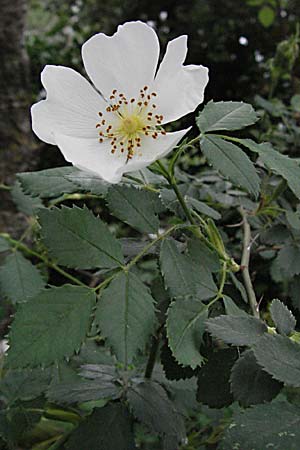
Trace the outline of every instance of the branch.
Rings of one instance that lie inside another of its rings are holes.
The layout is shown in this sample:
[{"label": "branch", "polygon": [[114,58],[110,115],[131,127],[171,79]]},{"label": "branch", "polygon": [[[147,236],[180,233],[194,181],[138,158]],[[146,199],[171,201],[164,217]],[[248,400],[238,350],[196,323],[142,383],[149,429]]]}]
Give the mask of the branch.
[{"label": "branch", "polygon": [[249,272],[249,264],[251,249],[251,231],[246,212],[245,213],[244,209],[240,206],[239,211],[243,219],[243,230],[244,234],[243,243],[243,250],[241,263],[241,267],[244,283],[246,290],[249,302],[253,315],[258,318],[260,317],[259,312],[259,308]]}]

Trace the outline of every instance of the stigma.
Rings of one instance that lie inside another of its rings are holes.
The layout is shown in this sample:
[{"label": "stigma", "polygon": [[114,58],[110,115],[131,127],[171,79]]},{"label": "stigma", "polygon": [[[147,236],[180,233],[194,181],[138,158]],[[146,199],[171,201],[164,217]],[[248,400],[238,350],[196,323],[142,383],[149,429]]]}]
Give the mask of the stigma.
[{"label": "stigma", "polygon": [[160,135],[165,135],[166,131],[162,127],[163,115],[157,114],[154,99],[157,95],[155,92],[148,93],[148,86],[144,86],[140,91],[138,98],[133,98],[127,99],[123,93],[119,93],[116,88],[112,90],[105,113],[98,112],[100,120],[96,125],[99,133],[99,144],[109,140],[111,147],[110,153],[114,154],[122,154],[126,153],[127,157],[126,163],[136,155],[141,156],[141,142],[144,137],[155,139]]}]

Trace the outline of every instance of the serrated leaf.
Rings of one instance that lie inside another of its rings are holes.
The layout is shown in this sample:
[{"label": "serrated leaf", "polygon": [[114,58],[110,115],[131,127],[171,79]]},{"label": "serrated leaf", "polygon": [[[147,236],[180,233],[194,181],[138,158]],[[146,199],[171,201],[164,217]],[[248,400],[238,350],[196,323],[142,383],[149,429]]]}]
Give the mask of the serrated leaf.
[{"label": "serrated leaf", "polygon": [[145,381],[133,384],[128,392],[128,400],[133,413],[137,419],[146,425],[152,432],[176,438],[178,444],[185,436],[185,428],[183,418],[176,409],[175,406],[168,397],[166,392],[163,387],[156,382],[152,381]]},{"label": "serrated leaf", "polygon": [[299,310],[300,310],[300,277],[299,275],[295,277],[294,277],[290,285],[290,296],[292,301],[293,307]]},{"label": "serrated leaf", "polygon": [[[50,401],[59,403],[60,404],[67,404],[80,403],[90,401],[94,401],[102,399],[117,399],[121,394],[121,389],[120,385],[116,383],[118,376],[113,366],[101,365],[91,365],[89,366],[83,366],[81,373],[82,377],[77,376],[77,377],[71,380],[65,380],[51,385],[48,391],[47,396]],[[91,376],[92,369],[95,375]]]},{"label": "serrated leaf", "polygon": [[249,139],[243,139],[239,142],[248,148],[253,151],[259,154],[260,158],[267,168],[273,171],[284,178],[287,182],[290,188],[298,199],[300,199],[300,186],[299,182],[300,176],[300,167],[298,161],[280,153],[272,148],[272,145],[269,143],[264,143],[258,144],[254,141]]},{"label": "serrated leaf", "polygon": [[0,291],[2,295],[10,299],[13,303],[24,302],[35,295],[44,288],[45,284],[46,284],[39,271],[30,261],[23,257],[21,253],[15,251],[6,257],[4,263],[0,268]]},{"label": "serrated leaf", "polygon": [[27,401],[36,398],[46,390],[50,382],[51,376],[51,370],[37,368],[31,370],[29,369],[20,371],[18,370],[8,371],[0,381],[0,391],[5,400],[11,404],[18,400],[22,400]]},{"label": "serrated leaf", "polygon": [[270,374],[277,380],[294,387],[300,387],[300,345],[292,341],[287,337],[279,335],[271,335],[267,334],[259,339],[254,346],[253,349],[255,356],[259,364]]},{"label": "serrated leaf", "polygon": [[244,286],[237,278],[234,273],[230,273],[230,277],[234,286],[239,292],[241,296],[241,298],[247,305],[248,301],[248,298],[245,287]]},{"label": "serrated leaf", "polygon": [[207,307],[199,300],[191,298],[180,298],[173,302],[172,302],[168,310],[167,327],[167,334],[170,347],[174,356],[179,363],[185,366],[191,366],[193,369],[202,365],[204,359],[200,352],[200,348],[202,341],[203,334],[205,330],[205,320],[207,319],[208,313]]},{"label": "serrated leaf", "polygon": [[209,248],[206,244],[198,239],[193,239],[188,242],[188,253],[191,258],[198,264],[205,267],[208,271],[212,272],[216,272],[220,270],[220,261],[217,253]]},{"label": "serrated leaf", "polygon": [[208,361],[198,372],[198,382],[197,399],[198,401],[207,405],[212,408],[221,408],[232,403],[233,398],[230,390],[229,379],[232,367],[238,355],[236,349],[223,349],[209,354]]},{"label": "serrated leaf", "polygon": [[76,430],[73,432],[65,445],[66,449],[73,450],[134,450],[134,441],[131,426],[131,418],[125,406],[119,403],[112,403],[100,409],[95,409],[93,413],[82,421]]},{"label": "serrated leaf", "polygon": [[246,312],[238,307],[234,301],[229,297],[225,295],[224,297],[223,295],[223,299],[225,310],[227,315],[234,316],[244,316],[244,317],[248,316]]},{"label": "serrated leaf", "polygon": [[210,101],[199,115],[197,119],[197,124],[202,133],[207,132],[223,130],[237,130],[246,127],[255,123],[258,119],[253,107],[249,104],[241,102],[234,102],[230,101],[226,102],[221,101],[217,102]]},{"label": "serrated leaf", "polygon": [[218,220],[221,218],[221,214],[217,211],[209,206],[205,203],[194,198],[185,195],[185,199],[188,205],[189,206],[199,213],[212,218],[216,220]]},{"label": "serrated leaf", "polygon": [[231,390],[236,400],[244,407],[265,402],[269,402],[278,394],[282,387],[282,384],[275,380],[259,366],[252,351],[249,350],[244,352],[240,358],[235,363],[232,369],[230,380],[231,386]]},{"label": "serrated leaf", "polygon": [[259,10],[258,17],[261,24],[266,28],[270,27],[274,21],[274,20],[276,16],[274,9],[267,5],[265,5]]},{"label": "serrated leaf", "polygon": [[260,450],[264,449],[281,450],[285,449],[292,450],[298,450],[300,447],[300,410],[298,406],[282,401],[277,401],[269,404],[255,406],[243,411],[238,410],[234,414],[231,422],[224,435],[218,448],[220,450],[236,449],[237,450]]},{"label": "serrated leaf", "polygon": [[278,266],[282,273],[286,277],[291,278],[300,273],[300,247],[294,244],[290,244],[281,248],[276,259]]},{"label": "serrated leaf", "polygon": [[110,187],[106,199],[108,203],[108,206],[113,215],[140,231],[148,233],[156,233],[159,227],[159,220],[157,214],[157,212],[161,210],[161,202],[158,195],[153,192],[137,189],[131,186],[119,185]]},{"label": "serrated leaf", "polygon": [[255,343],[267,330],[266,325],[259,319],[249,316],[246,317],[242,316],[228,316],[222,315],[215,318],[209,319],[206,321],[207,329],[213,337],[223,340],[226,343],[241,346],[249,346]]},{"label": "serrated leaf", "polygon": [[217,289],[210,272],[203,266],[195,264],[195,260],[188,256],[180,253],[174,241],[169,239],[167,239],[162,242],[160,257],[160,264],[166,287],[168,288],[172,297],[184,297],[190,295],[202,300],[215,296]]},{"label": "serrated leaf", "polygon": [[214,168],[220,171],[223,175],[231,180],[233,184],[245,188],[250,193],[257,197],[259,192],[260,184],[260,180],[253,164],[246,154],[236,145],[221,138],[211,135],[207,135],[201,139],[201,148],[208,161],[212,164]]},{"label": "serrated leaf", "polygon": [[11,247],[9,243],[4,237],[0,236],[0,252],[3,252],[8,251],[12,248]]},{"label": "serrated leaf", "polygon": [[294,316],[290,310],[278,299],[274,299],[271,304],[270,309],[271,316],[277,330],[280,334],[289,336],[294,330],[296,325],[296,320]]},{"label": "serrated leaf", "polygon": [[13,200],[19,211],[29,216],[33,216],[39,208],[43,208],[42,200],[38,197],[34,197],[26,193],[22,190],[21,185],[18,180],[14,185],[11,191],[11,195]]},{"label": "serrated leaf", "polygon": [[193,377],[195,374],[195,370],[191,369],[191,367],[184,367],[177,362],[172,353],[166,341],[161,348],[161,361],[163,368],[165,374],[168,380],[177,380],[189,378]]},{"label": "serrated leaf", "polygon": [[17,176],[25,193],[27,193],[44,198],[56,197],[63,194],[76,192],[78,190],[78,186],[68,179],[67,176],[79,172],[77,168],[68,166],[66,167],[53,168],[35,172],[26,172],[17,174]]},{"label": "serrated leaf", "polygon": [[120,244],[114,236],[110,233],[106,224],[94,216],[92,212],[86,208],[81,209],[77,207],[70,208],[62,207],[61,209],[57,208],[41,210],[39,214],[39,220],[42,228],[40,233],[45,244],[49,249],[50,255],[58,261],[58,263],[68,267],[85,269],[98,268],[113,268],[119,266],[124,262]]},{"label": "serrated leaf", "polygon": [[96,322],[99,326],[102,334],[106,338],[108,343],[113,349],[119,361],[123,362],[127,366],[137,355],[138,351],[144,348],[150,336],[154,331],[156,320],[154,306],[154,301],[147,288],[138,278],[135,274],[122,272],[121,274],[117,275],[107,288],[103,292],[98,303],[96,313]]},{"label": "serrated leaf", "polygon": [[77,186],[77,190],[88,192],[92,194],[101,196],[106,194],[108,190],[109,184],[98,176],[98,175],[92,172],[88,172],[80,170],[75,171],[69,174],[65,175],[65,179],[69,180],[69,181]]},{"label": "serrated leaf", "polygon": [[73,355],[80,347],[89,329],[90,317],[95,300],[95,293],[87,288],[69,285],[65,285],[61,287],[54,287],[43,291],[28,302],[20,305],[14,319],[9,336],[10,347],[8,352],[7,361],[8,366],[13,368],[28,367],[34,367],[40,365],[48,365]]}]

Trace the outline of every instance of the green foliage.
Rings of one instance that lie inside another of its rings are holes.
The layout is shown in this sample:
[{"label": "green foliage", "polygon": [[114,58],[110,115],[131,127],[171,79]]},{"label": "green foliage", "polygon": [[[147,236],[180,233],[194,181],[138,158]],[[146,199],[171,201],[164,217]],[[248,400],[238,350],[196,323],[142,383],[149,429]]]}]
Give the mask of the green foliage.
[{"label": "green foliage", "polygon": [[296,320],[294,316],[288,308],[278,299],[274,299],[271,304],[270,309],[271,316],[277,330],[281,335],[285,335],[289,336],[294,330],[296,325]]},{"label": "green foliage", "polygon": [[238,411],[234,414],[233,419],[224,436],[219,447],[220,450],[227,450],[231,448],[247,450],[270,448],[277,450],[281,450],[284,448],[292,450],[298,450],[300,442],[299,423],[300,419],[299,410],[297,406],[282,401],[269,404],[255,406],[245,411]]},{"label": "green foliage", "polygon": [[181,254],[176,245],[175,241],[169,239],[165,239],[161,247],[160,262],[162,273],[165,281],[165,285],[173,298],[191,295],[202,300],[212,297],[216,292],[216,288],[211,275],[206,268],[202,266],[198,266],[186,255]]},{"label": "green foliage", "polygon": [[154,301],[145,285],[132,272],[127,272],[118,275],[103,292],[98,303],[96,314],[96,323],[99,325],[101,332],[113,350],[120,362],[124,363],[125,367],[132,362],[137,355],[138,350],[143,350],[151,335],[154,331],[155,322],[154,305]]},{"label": "green foliage", "polygon": [[231,390],[235,399],[239,401],[242,406],[247,407],[251,405],[269,402],[278,394],[282,387],[282,384],[275,380],[258,365],[255,356],[251,350],[247,350],[242,355],[235,363],[232,369],[230,380],[231,386]]},{"label": "green foliage", "polygon": [[82,377],[78,376],[73,376],[72,379],[68,378],[51,384],[51,385],[47,392],[47,396],[50,401],[62,404],[68,404],[81,403],[91,401],[96,401],[102,399],[116,399],[122,394],[117,382],[118,375],[114,366],[102,365],[90,365],[88,366],[83,366]]},{"label": "green foliage", "polygon": [[246,154],[237,146],[225,140],[213,135],[207,135],[201,139],[201,148],[209,163],[211,164],[225,176],[229,178],[233,183],[246,189],[250,193],[257,197],[259,190],[260,181],[253,164]]},{"label": "green foliage", "polygon": [[9,250],[10,250],[10,246],[8,242],[4,237],[0,236],[0,252],[5,252]]},{"label": "green foliage", "polygon": [[262,321],[250,316],[228,316],[222,315],[215,318],[209,319],[206,323],[208,331],[216,338],[220,339],[227,343],[239,346],[245,346],[254,344],[267,330],[266,325]]},{"label": "green foliage", "polygon": [[63,193],[70,193],[78,191],[78,186],[66,177],[70,175],[78,172],[78,169],[71,167],[60,167],[62,168],[49,169],[36,172],[31,172],[18,174],[18,178],[25,193],[44,198],[55,197],[60,195]]},{"label": "green foliage", "polygon": [[298,162],[294,159],[288,157],[288,156],[280,154],[278,151],[274,150],[270,144],[266,143],[258,144],[251,140],[247,139],[240,140],[240,142],[251,150],[258,153],[262,161],[266,166],[269,169],[273,171],[283,177],[287,182],[290,188],[299,200],[300,196],[300,190],[298,181],[300,174],[300,167]]},{"label": "green foliage", "polygon": [[275,17],[275,13],[274,9],[267,5],[265,6],[263,6],[259,11],[258,16],[259,20],[263,26],[267,28],[271,26],[274,21]]},{"label": "green foliage", "polygon": [[85,419],[73,433],[66,443],[66,449],[73,450],[96,450],[100,449],[107,450],[115,449],[122,450],[134,450],[134,444],[131,426],[131,421],[130,416],[125,406],[119,403],[115,404],[111,404],[99,409],[95,409],[93,413]]},{"label": "green foliage", "polygon": [[88,332],[91,313],[95,300],[95,296],[93,292],[85,288],[66,285],[59,288],[55,287],[43,291],[28,302],[18,308],[9,337],[10,341],[10,347],[7,359],[8,366],[13,368],[42,365],[49,365],[72,355],[79,350]]},{"label": "green foliage", "polygon": [[276,379],[287,384],[288,385],[296,387],[300,387],[300,363],[299,365],[300,349],[299,344],[292,341],[288,337],[277,335],[266,335],[259,339],[253,349],[255,356],[258,362],[263,368],[266,371]]},{"label": "green foliage", "polygon": [[153,432],[165,436],[167,440],[174,438],[179,444],[185,437],[185,428],[183,418],[176,408],[173,402],[168,397],[166,392],[163,387],[156,382],[148,380],[136,383],[130,388],[128,395],[128,401],[134,415],[137,419],[148,427]]},{"label": "green foliage", "polygon": [[183,365],[187,365],[193,368],[201,365],[204,359],[200,353],[200,348],[202,341],[203,334],[205,330],[205,320],[207,319],[208,311],[207,307],[200,301],[192,298],[180,298],[171,304],[168,310],[167,327],[167,331],[168,341],[173,354],[178,362]]},{"label": "green foliage", "polygon": [[224,130],[237,130],[246,127],[255,123],[258,119],[253,107],[249,104],[241,102],[216,102],[210,101],[204,108],[198,117],[197,124],[202,133]]},{"label": "green foliage", "polygon": [[39,214],[39,220],[42,228],[41,233],[44,242],[49,249],[50,254],[61,264],[68,267],[92,268],[98,267],[105,268],[113,268],[118,266],[123,263],[123,258],[120,244],[110,233],[107,226],[100,219],[95,217],[91,211],[86,208],[81,209],[76,207],[70,208],[62,207],[61,209],[55,208],[48,210],[42,210]]},{"label": "green foliage", "polygon": [[230,389],[229,380],[232,367],[238,355],[236,349],[223,349],[212,353],[209,356],[208,362],[198,371],[198,379],[197,400],[212,408],[221,408],[232,403],[232,395]]},{"label": "green foliage", "polygon": [[[254,39],[253,28],[261,43],[263,37],[274,46],[266,27],[278,27],[276,0],[190,2],[187,11],[176,5],[167,19],[161,17],[162,7],[153,2],[150,16],[146,3],[136,5],[113,0],[109,7],[115,12],[106,23],[107,6],[89,0],[66,6],[65,2],[45,3],[45,11],[63,11],[63,18],[57,17],[57,30],[47,35],[52,44],[36,52],[37,38],[31,43],[31,54],[40,61],[66,65],[65,56],[75,68],[79,59],[71,45],[78,48],[85,36],[93,35],[89,17],[101,18],[94,31],[113,30],[115,18],[129,9],[132,17],[149,16],[165,40],[167,27],[175,33],[174,23],[180,17],[182,29],[194,30],[199,52],[189,52],[189,59],[205,54],[205,61],[212,61],[210,84],[214,98],[243,98],[239,91],[244,84],[248,96],[256,74],[263,83],[263,89],[254,89],[257,114],[248,102],[209,102],[197,117],[198,135],[179,144],[169,159],[125,176],[119,185],[110,185],[95,175],[69,166],[20,175],[10,193],[22,220],[26,214],[27,229],[13,237],[0,233],[0,252],[9,252],[9,256],[1,255],[1,292],[0,329],[3,338],[10,326],[8,356],[1,359],[0,388],[0,448],[30,448],[34,450],[83,449],[173,449],[206,450],[210,448],[229,449],[298,448],[299,334],[296,321],[299,310],[299,232],[300,228],[299,151],[300,142],[298,81],[290,71],[297,61],[299,32],[278,45],[273,59]],[[252,6],[256,8],[246,27],[234,28],[234,20],[228,23],[227,11],[237,11],[242,21],[246,21]],[[255,59],[262,53],[265,60],[254,69],[242,56],[255,49]],[[237,49],[228,53],[225,46],[227,30]],[[246,70],[239,79],[234,71],[234,58]],[[199,36],[207,19],[211,32]],[[223,78],[225,73],[233,67],[234,76]],[[71,27],[75,34],[64,34],[63,28]],[[208,46],[208,35],[218,37]],[[57,50],[64,48],[62,60]],[[211,20],[218,10],[218,21]],[[225,89],[231,79],[231,91]]]},{"label": "green foliage", "polygon": [[11,192],[12,198],[19,211],[29,216],[31,216],[35,214],[38,209],[43,207],[43,205],[40,198],[39,197],[35,197],[28,194],[25,194],[23,190],[22,189],[20,182],[17,181],[14,185],[12,190]]},{"label": "green foliage", "polygon": [[6,257],[4,262],[0,269],[0,291],[2,295],[10,299],[14,303],[21,302],[25,302],[43,289],[45,285],[45,281],[36,266],[33,265],[28,259],[24,258],[22,254],[17,251],[15,251]]},{"label": "green foliage", "polygon": [[154,193],[137,189],[131,186],[125,186],[121,185],[119,186],[112,186],[109,190],[106,198],[108,203],[109,208],[114,215],[138,230],[142,232],[151,233],[157,233],[159,226],[159,222],[157,214],[161,209],[162,206],[158,195]]}]

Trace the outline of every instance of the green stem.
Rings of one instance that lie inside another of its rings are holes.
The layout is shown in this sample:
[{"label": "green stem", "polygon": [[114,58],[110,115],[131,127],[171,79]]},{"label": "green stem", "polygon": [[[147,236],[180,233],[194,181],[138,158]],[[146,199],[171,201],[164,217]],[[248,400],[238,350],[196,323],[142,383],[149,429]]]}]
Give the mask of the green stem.
[{"label": "green stem", "polygon": [[249,271],[249,265],[251,249],[251,229],[247,218],[247,214],[242,207],[238,208],[243,220],[243,229],[244,233],[243,242],[243,248],[241,264],[242,273],[245,286],[250,306],[254,317],[260,318],[258,305],[255,293],[251,279]]},{"label": "green stem", "polygon": [[193,217],[179,189],[178,188],[178,187],[174,177],[173,179],[169,181],[170,185],[174,191],[183,210],[187,218],[192,225],[195,225],[195,222]]},{"label": "green stem", "polygon": [[217,301],[221,298],[223,297],[223,292],[226,280],[227,274],[227,263],[228,262],[224,261],[222,267],[221,278],[219,287],[218,291],[216,295],[207,305],[207,309],[208,309]]},{"label": "green stem", "polygon": [[125,271],[129,271],[131,267],[137,263],[139,259],[140,259],[154,246],[160,241],[166,237],[171,233],[178,228],[180,228],[183,226],[178,224],[171,227],[163,233],[159,235],[152,241],[148,244],[125,266]]},{"label": "green stem", "polygon": [[4,233],[0,233],[0,236],[6,239],[10,244],[31,256],[35,257],[44,262],[46,265],[62,275],[77,285],[87,287],[85,284],[70,274],[66,272],[57,265],[54,263],[50,262],[47,258],[32,250],[28,247],[20,242],[11,238],[8,234]]},{"label": "green stem", "polygon": [[9,191],[12,190],[12,187],[4,184],[2,182],[0,185],[0,190],[5,190]]},{"label": "green stem", "polygon": [[101,196],[93,194],[85,193],[87,194],[76,193],[72,193],[74,194],[64,194],[61,196],[49,202],[49,206],[54,206],[67,200],[77,200],[90,199],[94,199],[92,198],[98,199],[102,198]]}]

